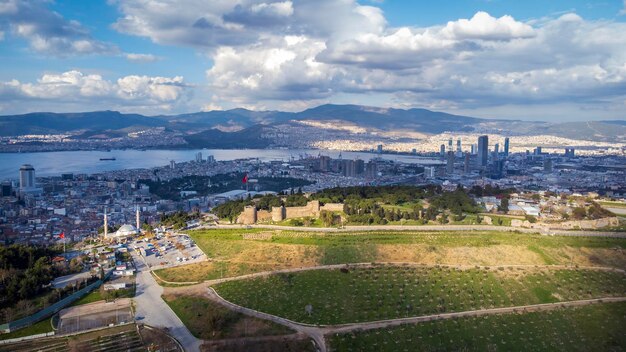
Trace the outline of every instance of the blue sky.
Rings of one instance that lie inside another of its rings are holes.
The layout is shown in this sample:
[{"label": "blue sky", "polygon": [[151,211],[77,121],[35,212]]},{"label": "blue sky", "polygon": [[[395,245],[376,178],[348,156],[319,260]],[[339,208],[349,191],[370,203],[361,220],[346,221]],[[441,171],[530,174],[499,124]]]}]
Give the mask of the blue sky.
[{"label": "blue sky", "polygon": [[282,0],[188,0],[184,1],[94,0],[86,1],[0,0],[0,115],[38,111],[82,111],[107,109],[150,114],[164,114],[234,108],[299,110],[325,103],[346,103],[404,108],[418,107],[482,117],[561,121],[626,118],[626,21],[625,1],[452,0],[443,2],[424,1]]}]

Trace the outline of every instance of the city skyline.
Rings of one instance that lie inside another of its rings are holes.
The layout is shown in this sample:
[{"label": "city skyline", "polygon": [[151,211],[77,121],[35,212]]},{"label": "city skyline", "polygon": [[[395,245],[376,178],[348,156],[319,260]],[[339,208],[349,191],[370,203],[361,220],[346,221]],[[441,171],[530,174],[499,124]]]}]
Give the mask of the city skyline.
[{"label": "city skyline", "polygon": [[601,3],[582,1],[525,2],[503,1],[459,1],[450,6],[437,6],[421,1],[321,1],[312,6],[300,1],[260,2],[179,3],[179,13],[164,12],[157,2],[113,1],[76,2],[6,1],[0,5],[0,53],[7,69],[0,70],[0,114],[48,111],[116,110],[149,114],[164,114],[239,107],[296,111],[326,103],[345,103],[404,108],[419,107],[478,117],[553,121],[623,119],[626,51],[624,2],[615,0]]}]

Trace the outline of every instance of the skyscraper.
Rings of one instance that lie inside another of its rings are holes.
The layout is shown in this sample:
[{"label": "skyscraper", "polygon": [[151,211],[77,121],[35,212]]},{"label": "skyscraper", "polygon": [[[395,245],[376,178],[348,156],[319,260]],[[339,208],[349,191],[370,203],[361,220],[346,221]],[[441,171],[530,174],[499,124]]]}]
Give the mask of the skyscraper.
[{"label": "skyscraper", "polygon": [[475,144],[471,144],[471,146],[470,150],[472,155],[475,155],[476,153],[477,145]]},{"label": "skyscraper", "polygon": [[197,163],[201,163],[203,161],[202,156],[202,152],[198,152],[196,155],[196,158],[195,159]]},{"label": "skyscraper", "polygon": [[445,156],[445,144],[441,144],[440,149],[440,154],[442,157]]},{"label": "skyscraper", "polygon": [[477,149],[478,157],[478,166],[486,166],[488,163],[488,137],[487,135],[483,135],[478,138],[478,151]]},{"label": "skyscraper", "polygon": [[461,153],[462,149],[461,141],[460,137],[457,141],[457,153]]},{"label": "skyscraper", "polygon": [[506,137],[504,143],[504,154],[507,158],[509,154],[509,146],[510,140],[509,142],[509,137]]},{"label": "skyscraper", "polygon": [[469,174],[470,170],[470,153],[465,152],[464,163],[464,172],[465,174]]},{"label": "skyscraper", "polygon": [[25,164],[20,167],[19,172],[20,186],[20,190],[30,189],[35,187],[35,170],[33,166],[29,164]]},{"label": "skyscraper", "polygon": [[496,155],[499,153],[499,143],[496,143],[494,147],[494,151]]},{"label": "skyscraper", "polygon": [[453,151],[448,151],[447,154],[447,163],[446,170],[447,174],[453,174],[454,170],[455,155]]}]

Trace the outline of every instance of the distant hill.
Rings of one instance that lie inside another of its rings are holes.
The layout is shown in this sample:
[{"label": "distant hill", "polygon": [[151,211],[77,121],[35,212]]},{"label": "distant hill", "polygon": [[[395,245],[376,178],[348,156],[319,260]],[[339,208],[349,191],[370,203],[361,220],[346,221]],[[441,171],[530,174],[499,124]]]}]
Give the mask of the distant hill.
[{"label": "distant hill", "polygon": [[262,149],[270,146],[270,140],[261,138],[261,136],[267,127],[261,125],[257,125],[235,132],[225,132],[215,129],[211,129],[198,133],[187,136],[184,138],[191,148],[225,149],[240,149],[245,148],[258,149]]},{"label": "distant hill", "polygon": [[[626,120],[553,123],[533,121],[486,119],[456,115],[424,109],[402,109],[382,108],[354,105],[342,105],[326,104],[299,112],[263,111],[253,111],[239,108],[225,111],[213,111],[174,115],[163,115],[150,117],[137,114],[125,114],[114,111],[105,111],[78,113],[35,113],[20,115],[0,116],[0,136],[32,134],[52,134],[83,130],[85,137],[106,131],[111,135],[122,134],[129,129],[147,127],[165,127],[172,130],[184,132],[188,142],[194,145],[217,145],[218,141],[228,144],[238,144],[233,141],[242,141],[245,132],[250,139],[246,144],[262,145],[262,138],[256,139],[253,126],[270,126],[295,120],[327,122],[331,124],[348,124],[370,129],[389,131],[399,130],[433,134],[445,132],[467,132],[496,133],[512,135],[539,135],[544,134],[575,139],[584,139],[597,141],[620,142],[626,141]],[[231,137],[227,133],[235,133]]]},{"label": "distant hill", "polygon": [[98,111],[96,112],[72,113],[49,113],[45,112],[20,115],[0,116],[0,135],[4,136],[34,134],[43,134],[62,133],[70,131],[84,130],[97,131],[122,129],[134,126],[154,127],[161,126],[166,126],[167,122],[159,118],[149,117],[137,114],[125,114],[115,111]]}]

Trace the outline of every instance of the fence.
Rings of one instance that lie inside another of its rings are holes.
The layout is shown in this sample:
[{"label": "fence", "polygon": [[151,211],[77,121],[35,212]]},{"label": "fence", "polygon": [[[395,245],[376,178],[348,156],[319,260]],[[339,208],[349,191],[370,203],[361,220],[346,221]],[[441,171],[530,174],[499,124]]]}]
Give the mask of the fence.
[{"label": "fence", "polygon": [[76,292],[33,314],[29,316],[10,322],[0,325],[0,331],[7,333],[29,326],[47,317],[51,316],[70,304],[86,295],[95,288],[98,288],[112,273],[111,269],[105,276],[103,280],[98,280],[90,284],[84,288]]}]

